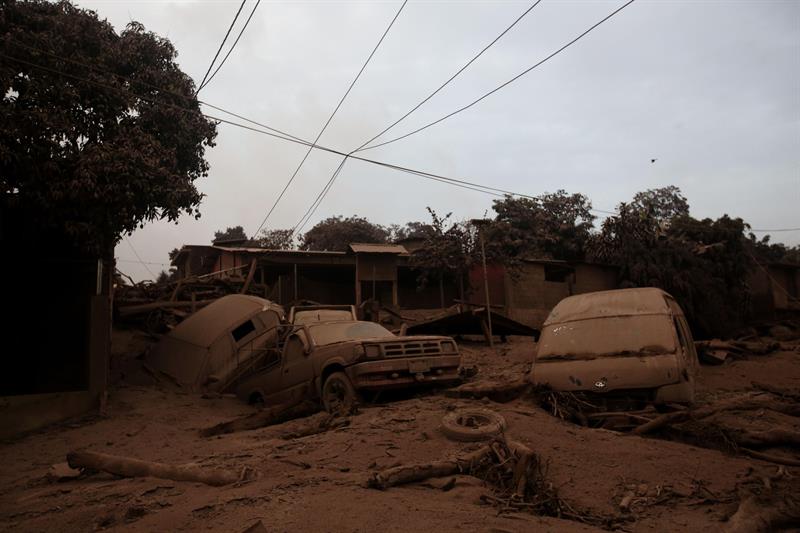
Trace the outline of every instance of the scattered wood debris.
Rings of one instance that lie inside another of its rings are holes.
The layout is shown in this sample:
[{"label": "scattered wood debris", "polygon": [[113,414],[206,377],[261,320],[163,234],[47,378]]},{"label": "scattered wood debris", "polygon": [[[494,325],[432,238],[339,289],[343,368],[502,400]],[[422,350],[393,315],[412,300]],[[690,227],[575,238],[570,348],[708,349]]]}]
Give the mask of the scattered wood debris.
[{"label": "scattered wood debris", "polygon": [[299,401],[266,408],[256,413],[221,423],[211,427],[200,430],[200,435],[206,437],[221,435],[241,431],[252,430],[267,426],[272,425],[307,416],[320,411],[321,407],[317,402],[307,401]]},{"label": "scattered wood debris", "polygon": [[152,477],[177,481],[186,481],[197,482],[213,486],[222,486],[244,481],[251,479],[254,473],[251,469],[243,469],[239,473],[227,470],[211,469],[192,464],[182,465],[172,465],[88,451],[73,451],[67,454],[67,462],[71,468],[101,471],[124,477]]}]

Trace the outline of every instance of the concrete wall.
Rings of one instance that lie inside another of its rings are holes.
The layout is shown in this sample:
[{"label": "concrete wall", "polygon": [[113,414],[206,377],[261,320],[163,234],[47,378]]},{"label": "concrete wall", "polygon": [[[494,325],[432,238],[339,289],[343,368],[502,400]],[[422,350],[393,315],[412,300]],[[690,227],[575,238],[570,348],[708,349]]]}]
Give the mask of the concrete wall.
[{"label": "concrete wall", "polygon": [[507,314],[513,319],[533,327],[539,327],[554,306],[562,299],[570,295],[571,279],[567,279],[563,282],[547,281],[545,277],[545,265],[537,263],[529,263],[521,266],[519,272],[514,276],[508,273],[506,275],[508,290]]},{"label": "concrete wall", "polygon": [[[533,327],[540,327],[554,306],[569,295],[617,289],[617,271],[612,267],[580,263],[567,265],[530,262],[522,265],[516,276],[506,273],[507,298],[506,312],[510,318]],[[563,281],[550,281],[553,279],[563,279]]]},{"label": "concrete wall", "polygon": [[574,277],[573,294],[578,294],[608,290],[612,290],[618,288],[618,273],[616,268],[607,266],[579,263],[574,265],[575,273]]},{"label": "concrete wall", "polygon": [[[82,414],[101,405],[105,397],[110,352],[112,260],[99,261],[74,246],[69,237],[50,232],[46,235],[36,235],[28,214],[0,210],[0,245],[28,261],[23,272],[19,270],[19,262],[0,262],[0,278],[16,281],[6,284],[3,297],[8,311],[3,319],[5,367],[0,379],[0,436],[6,437],[35,429],[56,421]],[[109,249],[106,256],[113,257],[113,250]]]}]

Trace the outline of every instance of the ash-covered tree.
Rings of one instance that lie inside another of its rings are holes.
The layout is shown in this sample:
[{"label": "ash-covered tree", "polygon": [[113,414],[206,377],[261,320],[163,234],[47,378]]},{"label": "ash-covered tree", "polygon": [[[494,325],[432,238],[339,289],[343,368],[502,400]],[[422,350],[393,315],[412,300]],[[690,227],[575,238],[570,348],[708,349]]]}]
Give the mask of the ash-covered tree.
[{"label": "ash-covered tree", "polygon": [[120,33],[94,13],[66,2],[28,1],[6,1],[0,9],[0,92],[0,185],[3,206],[37,214],[29,220],[43,231],[65,233],[79,246],[102,255],[125,234],[150,221],[160,219],[175,221],[184,213],[199,217],[198,207],[202,197],[194,185],[195,179],[207,175],[208,165],[204,157],[205,148],[213,145],[217,126],[202,115],[194,91],[194,82],[176,65],[176,50],[168,40],[146,31],[142,25],[133,21]]},{"label": "ash-covered tree", "polygon": [[405,239],[414,238],[425,238],[431,234],[434,230],[433,226],[429,223],[415,221],[411,221],[402,226],[397,224],[393,224],[389,226],[390,236],[390,240],[394,242]]},{"label": "ash-covered tree", "polygon": [[591,260],[618,265],[622,287],[659,287],[673,295],[686,313],[697,337],[726,336],[737,329],[749,313],[748,273],[752,265],[746,250],[745,230],[749,227],[740,219],[724,216],[716,220],[697,220],[687,216],[674,216],[666,228],[658,211],[651,207],[624,203],[619,205],[618,214],[605,219],[599,234],[594,236],[588,246],[588,255]]},{"label": "ash-covered tree", "polygon": [[334,216],[321,221],[304,234],[301,239],[300,249],[316,251],[346,251],[350,243],[387,243],[389,239],[389,230],[381,225],[372,223],[365,218],[356,216],[345,218],[341,216]]},{"label": "ash-covered tree", "polygon": [[792,246],[788,246],[782,243],[771,243],[771,235],[764,235],[760,240],[752,231],[748,236],[749,245],[754,255],[761,262],[771,263],[800,264],[800,245]]},{"label": "ash-covered tree", "polygon": [[274,250],[294,250],[296,246],[293,229],[265,229],[261,231],[256,239],[256,244],[263,248]]},{"label": "ash-covered tree", "polygon": [[218,243],[228,241],[247,240],[248,238],[243,226],[236,226],[234,227],[229,227],[224,230],[215,231],[212,243]]},{"label": "ash-covered tree", "polygon": [[670,222],[673,218],[689,216],[689,205],[687,200],[677,186],[672,185],[664,187],[648,190],[636,193],[630,205],[632,209],[645,213],[654,218],[661,223]]},{"label": "ash-covered tree", "polygon": [[411,256],[410,264],[419,271],[418,282],[420,287],[439,285],[441,293],[442,304],[444,307],[443,283],[446,277],[450,277],[461,283],[467,275],[475,259],[476,244],[476,235],[475,228],[468,223],[462,222],[458,223],[450,221],[452,213],[440,217],[432,208],[426,207],[432,219],[430,223],[424,224],[425,231],[419,235],[425,238],[423,245]]},{"label": "ash-covered tree", "polygon": [[520,260],[527,258],[542,258],[568,260],[580,260],[584,258],[586,244],[589,238],[595,217],[591,213],[591,203],[587,197],[581,194],[569,194],[563,190],[559,190],[554,193],[545,194],[534,198],[524,198],[507,196],[500,200],[495,200],[493,206],[496,216],[491,225],[486,228],[487,254],[513,268],[518,265]]}]

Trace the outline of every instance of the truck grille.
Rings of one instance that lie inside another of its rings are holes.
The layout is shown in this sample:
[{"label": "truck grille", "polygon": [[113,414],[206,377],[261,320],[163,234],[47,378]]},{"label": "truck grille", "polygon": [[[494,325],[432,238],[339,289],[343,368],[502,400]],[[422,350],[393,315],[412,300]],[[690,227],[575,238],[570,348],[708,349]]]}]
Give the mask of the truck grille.
[{"label": "truck grille", "polygon": [[409,342],[387,343],[382,344],[383,354],[388,357],[421,355],[436,354],[443,353],[439,341],[407,341]]}]

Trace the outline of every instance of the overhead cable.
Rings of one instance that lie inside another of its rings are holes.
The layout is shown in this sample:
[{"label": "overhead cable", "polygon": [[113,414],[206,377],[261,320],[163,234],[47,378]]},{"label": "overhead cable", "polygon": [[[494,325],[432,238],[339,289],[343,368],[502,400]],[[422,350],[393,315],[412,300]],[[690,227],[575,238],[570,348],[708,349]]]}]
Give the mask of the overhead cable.
[{"label": "overhead cable", "polygon": [[451,117],[464,111],[470,108],[489,96],[509,85],[546,62],[571,46],[602,24],[614,16],[634,2],[636,0],[630,0],[624,4],[560,48],[535,64],[520,73],[502,84],[481,96],[470,103],[438,119],[399,137],[394,138],[387,141],[362,148],[358,151],[370,150],[378,147],[387,145],[411,136],[446,120]]},{"label": "overhead cable", "polygon": [[336,114],[374,55],[399,16],[406,4],[408,0],[404,0],[402,4],[362,66],[358,73],[353,80],[313,142],[282,190],[258,227],[251,238],[255,239],[283,197],[305,162],[316,144],[319,140]]},{"label": "overhead cable", "polygon": [[261,0],[257,0],[257,1],[251,12],[240,31],[236,39],[220,63],[214,71],[199,88],[198,92],[208,85],[216,75],[222,67],[238,43],[259,5]]},{"label": "overhead cable", "polygon": [[239,16],[245,4],[246,0],[242,0],[240,5],[233,20],[230,25],[211,62],[206,72],[195,93],[196,94],[202,89],[217,59]]},{"label": "overhead cable", "polygon": [[512,24],[507,27],[493,40],[481,50],[447,80],[402,116],[376,135],[362,144],[354,151],[357,152],[393,128],[418,109],[432,98],[457,77],[490,48],[496,43],[542,1],[537,0],[520,15]]}]

